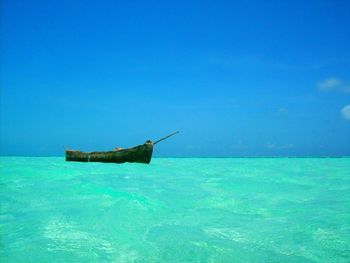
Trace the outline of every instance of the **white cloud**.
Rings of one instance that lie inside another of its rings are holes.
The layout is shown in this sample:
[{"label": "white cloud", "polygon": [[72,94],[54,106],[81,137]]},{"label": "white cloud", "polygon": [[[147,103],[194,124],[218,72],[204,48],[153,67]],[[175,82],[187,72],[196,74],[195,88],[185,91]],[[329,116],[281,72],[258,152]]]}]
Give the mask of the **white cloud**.
[{"label": "white cloud", "polygon": [[318,84],[318,86],[319,90],[326,91],[334,90],[338,88],[342,83],[342,81],[340,79],[336,78],[327,78]]},{"label": "white cloud", "polygon": [[341,79],[334,77],[330,78],[328,78],[318,83],[317,88],[321,91],[335,91],[339,92],[350,93],[350,85],[347,83],[346,85]]},{"label": "white cloud", "polygon": [[284,149],[289,149],[294,148],[294,145],[289,143],[290,144],[278,144],[274,142],[270,142],[265,146],[269,149],[275,149],[279,150]]},{"label": "white cloud", "polygon": [[341,113],[342,115],[345,119],[350,121],[350,104],[342,108]]},{"label": "white cloud", "polygon": [[288,109],[287,109],[283,107],[279,108],[277,111],[277,115],[281,116],[289,114],[288,113]]}]

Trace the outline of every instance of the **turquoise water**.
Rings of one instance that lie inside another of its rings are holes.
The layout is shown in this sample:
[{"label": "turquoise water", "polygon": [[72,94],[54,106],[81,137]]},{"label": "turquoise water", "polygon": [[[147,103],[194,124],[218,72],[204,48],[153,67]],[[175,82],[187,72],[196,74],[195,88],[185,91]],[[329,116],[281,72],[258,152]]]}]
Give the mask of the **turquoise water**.
[{"label": "turquoise water", "polygon": [[0,157],[0,203],[0,262],[245,262],[350,262],[350,158],[270,158],[154,158],[150,165],[136,164],[66,163],[63,158],[54,157],[48,158]]}]

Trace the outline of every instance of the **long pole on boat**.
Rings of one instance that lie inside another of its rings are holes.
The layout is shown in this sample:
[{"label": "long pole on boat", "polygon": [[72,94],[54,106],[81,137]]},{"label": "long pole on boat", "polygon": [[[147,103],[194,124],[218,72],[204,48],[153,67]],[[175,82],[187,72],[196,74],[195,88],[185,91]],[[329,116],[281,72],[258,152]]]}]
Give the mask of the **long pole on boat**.
[{"label": "long pole on boat", "polygon": [[174,132],[169,135],[167,135],[167,136],[160,139],[153,143],[154,145],[160,142],[161,141],[162,141],[178,133],[179,133],[179,131],[175,131],[177,132]]}]

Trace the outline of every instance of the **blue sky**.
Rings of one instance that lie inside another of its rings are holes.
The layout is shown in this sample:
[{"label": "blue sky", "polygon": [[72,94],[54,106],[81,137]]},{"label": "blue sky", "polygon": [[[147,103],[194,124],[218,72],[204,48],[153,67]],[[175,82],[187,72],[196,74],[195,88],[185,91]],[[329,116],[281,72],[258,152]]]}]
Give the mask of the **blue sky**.
[{"label": "blue sky", "polygon": [[17,1],[3,0],[1,10],[1,155],[62,155],[65,147],[84,150],[107,150],[117,146],[128,147],[142,143],[147,139],[155,140],[175,130],[182,131],[179,135],[157,145],[154,155],[165,156],[327,156],[350,155],[350,105],[350,44],[350,1],[127,1]]}]

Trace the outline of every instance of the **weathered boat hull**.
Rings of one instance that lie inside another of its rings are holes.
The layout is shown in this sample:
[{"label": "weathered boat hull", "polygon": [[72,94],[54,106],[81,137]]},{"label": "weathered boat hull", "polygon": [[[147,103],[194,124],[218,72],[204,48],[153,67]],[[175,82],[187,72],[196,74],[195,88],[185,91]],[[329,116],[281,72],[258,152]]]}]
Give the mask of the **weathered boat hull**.
[{"label": "weathered boat hull", "polygon": [[117,163],[122,163],[129,162],[144,163],[149,164],[151,160],[152,156],[153,148],[153,144],[151,141],[147,141],[145,144],[141,145],[131,148],[114,151],[100,152],[85,152],[73,150],[66,150],[65,153],[66,157],[66,161],[87,162],[94,162]]}]

